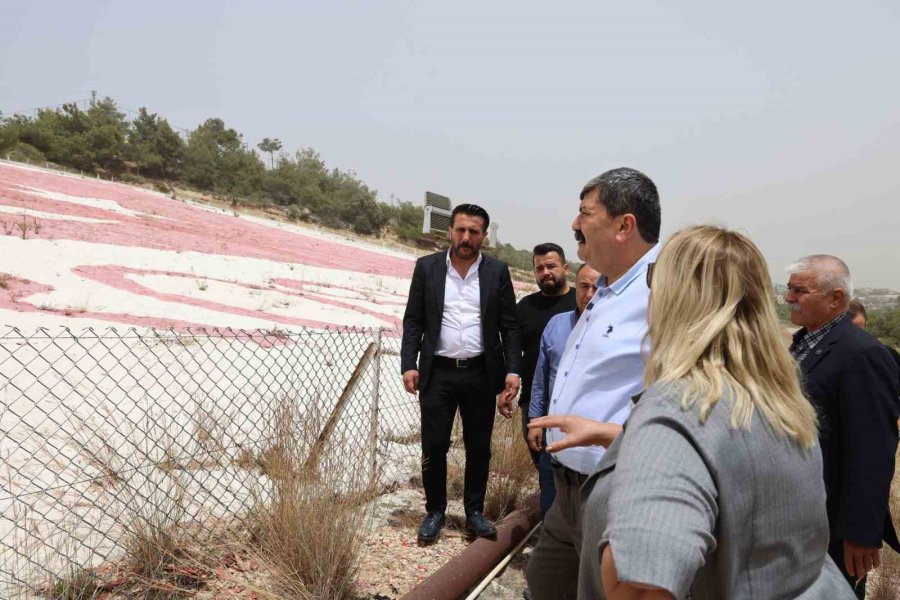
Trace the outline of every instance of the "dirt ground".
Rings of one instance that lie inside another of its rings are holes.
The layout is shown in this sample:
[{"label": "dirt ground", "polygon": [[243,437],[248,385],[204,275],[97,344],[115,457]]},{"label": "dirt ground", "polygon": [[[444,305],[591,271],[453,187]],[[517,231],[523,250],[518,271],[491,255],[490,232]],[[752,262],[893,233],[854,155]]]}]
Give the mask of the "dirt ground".
[{"label": "dirt ground", "polygon": [[524,573],[532,550],[539,534],[539,530],[510,562],[506,567],[484,590],[478,597],[478,600],[521,600],[526,585]]},{"label": "dirt ground", "polygon": [[[448,524],[435,544],[423,548],[416,544],[416,530],[423,515],[424,497],[420,489],[403,489],[378,499],[372,523],[373,534],[367,543],[367,552],[363,559],[358,588],[361,596],[381,600],[398,598],[413,588],[447,561],[462,552],[470,542],[464,532],[464,511],[460,501],[451,501],[448,507]],[[525,587],[524,568],[536,536],[478,596],[479,600],[519,600]]]}]

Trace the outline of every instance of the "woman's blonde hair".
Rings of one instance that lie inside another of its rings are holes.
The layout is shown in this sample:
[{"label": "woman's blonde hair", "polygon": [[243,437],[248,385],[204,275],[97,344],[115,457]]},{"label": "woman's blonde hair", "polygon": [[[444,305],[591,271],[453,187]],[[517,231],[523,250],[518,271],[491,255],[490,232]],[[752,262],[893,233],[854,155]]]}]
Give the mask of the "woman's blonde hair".
[{"label": "woman's blonde hair", "polygon": [[815,410],[801,391],[798,366],[784,346],[772,296],[773,289],[765,260],[757,247],[745,235],[714,226],[694,226],[680,230],[666,242],[653,269],[649,329],[651,348],[645,372],[645,384],[676,382],[683,385],[682,408],[687,409],[699,401],[701,423],[705,420],[726,389],[734,398],[730,424],[736,429],[749,428],[755,409],[759,410],[776,432],[793,440],[803,448],[810,448],[817,440],[817,420]]}]

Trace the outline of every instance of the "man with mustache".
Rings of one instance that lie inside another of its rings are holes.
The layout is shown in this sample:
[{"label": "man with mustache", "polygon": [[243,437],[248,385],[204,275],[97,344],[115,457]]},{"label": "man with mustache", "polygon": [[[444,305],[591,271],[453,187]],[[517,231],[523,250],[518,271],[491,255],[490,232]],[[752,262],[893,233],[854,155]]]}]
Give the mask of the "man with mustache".
[{"label": "man with mustache", "polygon": [[464,500],[467,530],[476,537],[493,537],[497,530],[483,514],[491,449],[491,437],[495,413],[495,397],[501,413],[508,418],[513,416],[508,407],[519,390],[521,353],[513,287],[507,265],[480,252],[490,221],[487,211],[475,204],[461,204],[452,211],[449,232],[451,249],[417,259],[412,279],[404,318],[401,352],[401,372],[406,391],[414,395],[418,390],[421,416],[422,476],[426,499],[426,514],[418,531],[419,543],[430,543],[436,540],[445,521],[447,460],[453,422],[457,409],[461,415],[466,458],[465,467]]},{"label": "man with mustache", "polygon": [[[658,192],[653,182],[641,172],[631,168],[618,168],[606,172],[585,184],[580,195],[579,211],[572,225],[578,245],[578,256],[602,275],[597,282],[597,292],[585,308],[568,339],[556,376],[549,404],[549,415],[576,415],[604,422],[622,424],[630,413],[632,396],[641,391],[643,376],[642,344],[648,328],[647,313],[649,294],[647,271],[658,255],[661,215]],[[527,568],[527,582],[534,600],[557,600],[577,597],[581,543],[581,512],[580,487],[599,463],[604,451],[601,447],[565,448],[555,453],[552,460],[556,497],[545,517],[542,531]],[[545,434],[548,449],[566,436],[557,429],[548,429]]]},{"label": "man with mustache", "polygon": [[[523,438],[527,441],[528,406],[530,402],[532,384],[537,363],[541,338],[545,327],[551,318],[557,314],[576,310],[575,291],[569,284],[568,279],[569,270],[563,249],[557,244],[548,242],[535,246],[533,250],[533,264],[535,280],[539,287],[539,291],[524,297],[517,303],[517,315],[521,333],[523,356],[522,386],[519,401],[522,417]],[[539,454],[529,447],[533,461],[537,467]]]},{"label": "man with mustache", "polygon": [[826,495],[826,508],[831,534],[828,552],[861,598],[865,596],[866,573],[879,565],[882,540],[900,553],[900,544],[893,526],[889,509],[889,498],[898,438],[900,376],[889,352],[878,340],[854,324],[848,312],[853,291],[849,270],[845,262],[831,255],[814,255],[803,258],[788,268],[790,275],[785,298],[791,309],[791,322],[801,327],[794,335],[790,351],[800,365],[805,391],[819,413],[821,446]]}]

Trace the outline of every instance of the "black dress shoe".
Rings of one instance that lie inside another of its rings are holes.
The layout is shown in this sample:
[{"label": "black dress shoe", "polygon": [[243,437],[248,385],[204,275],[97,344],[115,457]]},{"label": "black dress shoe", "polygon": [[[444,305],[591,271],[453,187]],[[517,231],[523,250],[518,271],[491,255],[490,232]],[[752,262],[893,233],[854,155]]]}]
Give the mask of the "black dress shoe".
[{"label": "black dress shoe", "polygon": [[424,543],[431,543],[437,538],[439,533],[445,522],[445,515],[444,511],[428,511],[418,530],[418,541]]},{"label": "black dress shoe", "polygon": [[480,512],[474,512],[467,517],[466,524],[466,530],[475,537],[496,537],[497,531],[493,524]]}]

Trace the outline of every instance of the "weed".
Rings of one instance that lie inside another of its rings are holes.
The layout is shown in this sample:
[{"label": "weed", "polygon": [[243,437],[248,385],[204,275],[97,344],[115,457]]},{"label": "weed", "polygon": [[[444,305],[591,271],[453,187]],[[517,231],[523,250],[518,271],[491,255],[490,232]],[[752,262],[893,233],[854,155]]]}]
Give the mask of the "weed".
[{"label": "weed", "polygon": [[15,278],[11,274],[5,273],[0,273],[0,288],[4,289],[8,289],[10,287],[11,283],[15,281]]},{"label": "weed", "polygon": [[[366,480],[362,469],[354,469],[347,460],[320,458],[320,464],[325,463],[320,475],[311,474],[300,459],[304,451],[319,434],[317,414],[308,412],[300,421],[291,402],[283,400],[276,412],[275,437],[277,441],[271,448],[266,469],[275,485],[271,503],[259,507],[255,517],[255,539],[263,559],[271,565],[274,574],[268,591],[275,597],[287,597],[308,600],[319,598],[347,600],[355,597],[355,583],[363,542],[356,534],[365,529],[365,520],[371,516],[371,507],[360,500],[369,497],[365,493],[350,495],[340,493],[342,489],[356,489],[355,485]],[[333,444],[334,452],[340,453],[340,444]]]},{"label": "weed", "polygon": [[522,439],[518,419],[499,419],[495,424],[492,437],[492,456],[490,466],[491,474],[489,478],[485,502],[485,515],[491,519],[498,520],[522,506],[525,499],[536,490],[537,476],[529,454]]},{"label": "weed", "polygon": [[93,478],[93,485],[103,489],[123,483],[124,479],[120,474],[127,463],[112,441],[112,434],[107,425],[117,426],[111,409],[103,404],[96,409],[99,415],[93,414],[86,418],[82,416],[73,408],[64,403],[60,403],[60,407],[66,412],[66,417],[71,433],[67,442],[96,473]]},{"label": "weed", "polygon": [[384,441],[388,443],[394,443],[406,445],[418,444],[421,440],[421,431],[413,431],[405,434],[397,434],[393,432],[387,432],[384,436]]},{"label": "weed", "polygon": [[78,567],[71,567],[66,576],[55,579],[48,587],[41,591],[41,595],[50,600],[91,600],[98,597],[103,590],[97,577],[92,571]]},{"label": "weed", "polygon": [[167,347],[178,346],[187,347],[200,344],[195,336],[187,331],[180,332],[175,330],[175,324],[171,323],[164,329],[152,329],[147,337],[147,342],[151,341]]},{"label": "weed", "polygon": [[279,339],[285,339],[289,338],[289,331],[281,329],[276,325],[270,329],[265,331],[265,337],[273,337]]},{"label": "weed", "polygon": [[251,471],[259,466],[258,460],[252,451],[248,448],[240,447],[238,454],[233,461],[234,464],[243,469]]},{"label": "weed", "polygon": [[[882,554],[882,561],[880,567],[869,574],[866,596],[871,600],[900,600],[900,556],[892,550],[889,546],[885,545]],[[895,525],[900,525],[897,521],[900,516],[900,469],[895,473],[890,498],[890,511],[895,519]],[[900,463],[900,449],[898,449],[896,460]]]},{"label": "weed", "polygon": [[869,583],[867,589],[867,597],[871,600],[896,600],[900,599],[900,555],[896,554],[889,546],[885,545],[882,554],[882,561],[880,567],[875,571],[869,575]]},{"label": "weed", "polygon": [[457,462],[450,460],[450,456],[448,456],[447,469],[446,489],[449,497],[458,498],[462,498],[464,490],[465,480],[465,475],[464,468]]},{"label": "weed", "polygon": [[30,224],[28,221],[27,215],[23,213],[21,222],[16,223],[15,225],[19,230],[19,234],[23,240],[27,238],[28,233],[32,232],[37,236],[40,232],[42,228],[40,222],[35,218],[32,217]]},{"label": "weed", "polygon": [[193,416],[194,426],[194,436],[201,446],[208,454],[225,454],[225,447],[223,440],[226,434],[225,427],[217,418],[213,416],[212,408],[206,402],[197,402],[196,408],[196,412]]},{"label": "weed", "polygon": [[205,280],[196,280],[196,284],[199,291],[206,291],[208,288],[208,282]]},{"label": "weed", "polygon": [[[128,573],[133,581],[131,587],[140,588],[139,598],[167,599],[193,596],[197,589],[204,587],[213,574],[210,565],[210,552],[202,550],[196,538],[200,533],[178,523],[160,511],[154,518],[138,518],[133,524],[126,543]],[[201,534],[207,539],[210,534]]]}]

